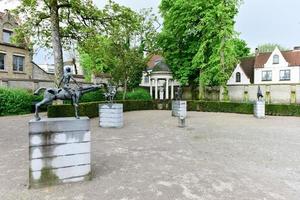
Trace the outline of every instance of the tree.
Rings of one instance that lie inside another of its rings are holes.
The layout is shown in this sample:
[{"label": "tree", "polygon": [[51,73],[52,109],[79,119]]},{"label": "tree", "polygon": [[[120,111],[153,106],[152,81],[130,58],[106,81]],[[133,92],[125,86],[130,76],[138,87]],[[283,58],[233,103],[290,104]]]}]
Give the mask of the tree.
[{"label": "tree", "polygon": [[236,47],[237,35],[234,29],[234,18],[238,11],[239,0],[216,0],[204,1],[192,0],[188,1],[180,0],[161,0],[160,10],[164,19],[163,28],[159,38],[159,43],[162,48],[166,60],[171,67],[172,71],[176,78],[183,84],[190,84],[194,85],[200,83],[207,85],[224,85],[229,77],[231,70],[237,61],[238,53]]},{"label": "tree", "polygon": [[24,36],[30,37],[30,47],[34,45],[49,48],[53,48],[55,71],[55,83],[57,84],[63,72],[63,47],[68,49],[68,45],[73,41],[79,41],[88,36],[95,33],[95,30],[104,30],[112,19],[111,13],[108,11],[103,11],[94,6],[92,0],[21,0],[21,4],[15,11],[22,21],[22,23],[16,30],[16,35],[14,41],[17,43],[24,43]]},{"label": "tree", "polygon": [[238,59],[249,56],[250,54],[250,49],[247,45],[247,44],[244,40],[236,38],[236,39],[233,40],[234,44],[235,48],[234,46],[236,53],[236,55]]},{"label": "tree", "polygon": [[105,72],[111,72],[114,82],[123,86],[124,92],[124,99],[127,91],[138,86],[142,76],[142,72],[146,65],[147,59],[144,55],[146,53],[150,55],[152,53],[156,50],[156,44],[157,28],[154,24],[157,20],[156,16],[152,14],[151,10],[144,9],[139,14],[123,6],[119,6],[119,11],[123,13],[123,18],[118,21],[114,21],[107,29],[106,34],[86,40],[80,44],[81,54],[81,62],[84,69],[90,73]]},{"label": "tree", "polygon": [[277,46],[279,49],[279,50],[284,51],[288,50],[288,48],[286,48],[278,44],[270,43],[265,43],[267,44],[262,44],[257,47],[260,53],[268,52],[272,52]]}]

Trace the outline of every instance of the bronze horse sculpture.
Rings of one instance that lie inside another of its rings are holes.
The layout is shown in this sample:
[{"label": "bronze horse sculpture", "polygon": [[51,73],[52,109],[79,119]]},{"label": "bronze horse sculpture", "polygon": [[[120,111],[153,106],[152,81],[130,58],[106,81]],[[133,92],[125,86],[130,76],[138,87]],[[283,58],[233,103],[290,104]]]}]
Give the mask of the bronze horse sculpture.
[{"label": "bronze horse sculpture", "polygon": [[72,103],[74,107],[75,112],[75,116],[78,120],[79,119],[78,112],[78,106],[80,97],[85,94],[89,92],[97,90],[101,88],[104,84],[100,84],[102,85],[94,85],[85,87],[81,87],[73,89],[71,89],[67,91],[65,89],[61,88],[48,88],[42,87],[38,89],[33,94],[37,95],[41,92],[39,91],[45,90],[43,100],[39,102],[35,105],[35,118],[38,122],[41,119],[38,112],[40,106],[47,104],[52,103],[53,100],[71,100]]}]

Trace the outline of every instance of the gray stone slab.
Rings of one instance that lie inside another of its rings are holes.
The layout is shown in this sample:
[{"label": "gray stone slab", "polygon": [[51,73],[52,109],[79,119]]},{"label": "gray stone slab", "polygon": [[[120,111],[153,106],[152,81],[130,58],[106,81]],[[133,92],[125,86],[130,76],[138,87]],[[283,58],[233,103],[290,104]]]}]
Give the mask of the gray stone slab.
[{"label": "gray stone slab", "polygon": [[71,167],[81,165],[86,165],[91,163],[91,158],[90,153],[86,153],[84,154],[80,154],[65,156],[54,157],[50,158],[46,158],[34,159],[30,160],[30,171],[40,171],[43,169],[55,169],[60,168]]},{"label": "gray stone slab", "polygon": [[76,131],[72,132],[64,132],[54,133],[48,134],[50,133],[39,134],[35,134],[29,135],[29,143],[31,147],[36,146],[52,145],[72,143],[76,143],[87,142],[91,141],[91,135],[90,131]]},{"label": "gray stone slab", "polygon": [[257,118],[264,119],[265,117],[265,102],[263,101],[256,101],[254,104],[254,108],[253,106],[254,112],[254,116]]},{"label": "gray stone slab", "polygon": [[36,134],[54,132],[58,132],[79,131],[85,131],[90,130],[90,126],[89,119],[88,117],[82,117],[78,119],[71,117],[67,117],[69,118],[43,118],[39,121],[35,121],[34,119],[29,121],[29,133],[32,134]]},{"label": "gray stone slab", "polygon": [[84,143],[75,143],[67,144],[57,145],[30,147],[29,152],[30,153],[29,158],[30,159],[44,158],[61,156],[68,155],[72,155],[86,153],[90,153],[91,146],[89,141]]},{"label": "gray stone slab", "polygon": [[121,128],[123,125],[123,104],[100,104],[99,107],[99,125],[100,127],[109,128]]},{"label": "gray stone slab", "polygon": [[186,117],[187,113],[187,102],[185,101],[181,101],[173,100],[172,103],[172,116],[178,117],[180,114],[181,112],[181,115]]}]

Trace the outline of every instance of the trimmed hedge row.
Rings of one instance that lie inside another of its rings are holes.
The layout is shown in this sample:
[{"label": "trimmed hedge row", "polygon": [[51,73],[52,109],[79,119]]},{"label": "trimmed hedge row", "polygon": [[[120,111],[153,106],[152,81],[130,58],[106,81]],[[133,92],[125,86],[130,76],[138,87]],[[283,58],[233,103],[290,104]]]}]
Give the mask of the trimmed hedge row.
[{"label": "trimmed hedge row", "polygon": [[188,107],[187,106],[188,111],[193,111],[212,112],[225,112],[232,113],[249,114],[253,114],[253,104],[247,103],[243,103],[223,102],[203,101],[187,101]]},{"label": "trimmed hedge row", "polygon": [[4,87],[0,87],[0,116],[8,115],[25,114],[32,112],[33,109],[34,111],[34,102],[40,101],[42,98],[42,96],[34,96],[32,92],[22,89],[10,88]]},{"label": "trimmed hedge row", "polygon": [[[122,103],[124,112],[130,111],[141,110],[154,110],[158,109],[162,110],[166,110],[171,108],[171,105],[169,101],[163,101],[159,102],[155,101],[151,101],[131,100],[126,100],[124,101],[116,101],[116,103]],[[68,104],[63,104],[65,105],[54,105],[48,106],[48,116],[49,118],[60,117],[73,117],[74,115],[74,108],[72,105]],[[106,102],[101,101],[99,102],[81,103],[79,106],[79,115],[82,116],[87,116],[91,118],[96,117],[98,117],[99,113],[99,104],[103,104]]]},{"label": "trimmed hedge row", "polygon": [[[247,103],[220,102],[193,101],[187,101],[187,107],[188,111],[216,112],[236,113],[245,114],[253,114],[253,104]],[[123,103],[123,107],[125,112],[129,111],[142,110],[171,110],[171,101],[144,101],[136,100],[134,101],[117,101],[117,103]],[[291,116],[300,116],[300,105],[266,105],[266,115]],[[70,117],[74,116],[74,109],[72,105],[54,105],[48,107],[48,117],[52,118],[55,117]],[[87,116],[91,118],[98,117],[98,105],[106,102],[91,102],[89,103],[84,103],[80,104],[79,109],[79,114],[82,116]]]}]

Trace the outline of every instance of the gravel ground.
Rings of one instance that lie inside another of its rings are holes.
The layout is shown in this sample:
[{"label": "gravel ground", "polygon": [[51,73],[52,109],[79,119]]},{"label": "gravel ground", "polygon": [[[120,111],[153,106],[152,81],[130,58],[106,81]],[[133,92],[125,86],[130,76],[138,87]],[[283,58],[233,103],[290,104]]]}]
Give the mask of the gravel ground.
[{"label": "gravel ground", "polygon": [[0,200],[41,200],[45,199],[58,200],[190,200],[235,200],[272,200],[300,200],[300,118],[290,117],[268,117],[262,120],[256,119],[250,115],[241,115],[237,114],[188,112],[187,128],[178,128],[177,118],[172,118],[170,111],[140,111],[124,113],[125,125],[123,129],[107,129],[99,128],[97,118],[91,120],[92,130],[92,163],[93,177],[92,181],[62,185],[39,189],[28,189],[28,121],[34,116],[30,115],[6,117],[0,117]]}]

